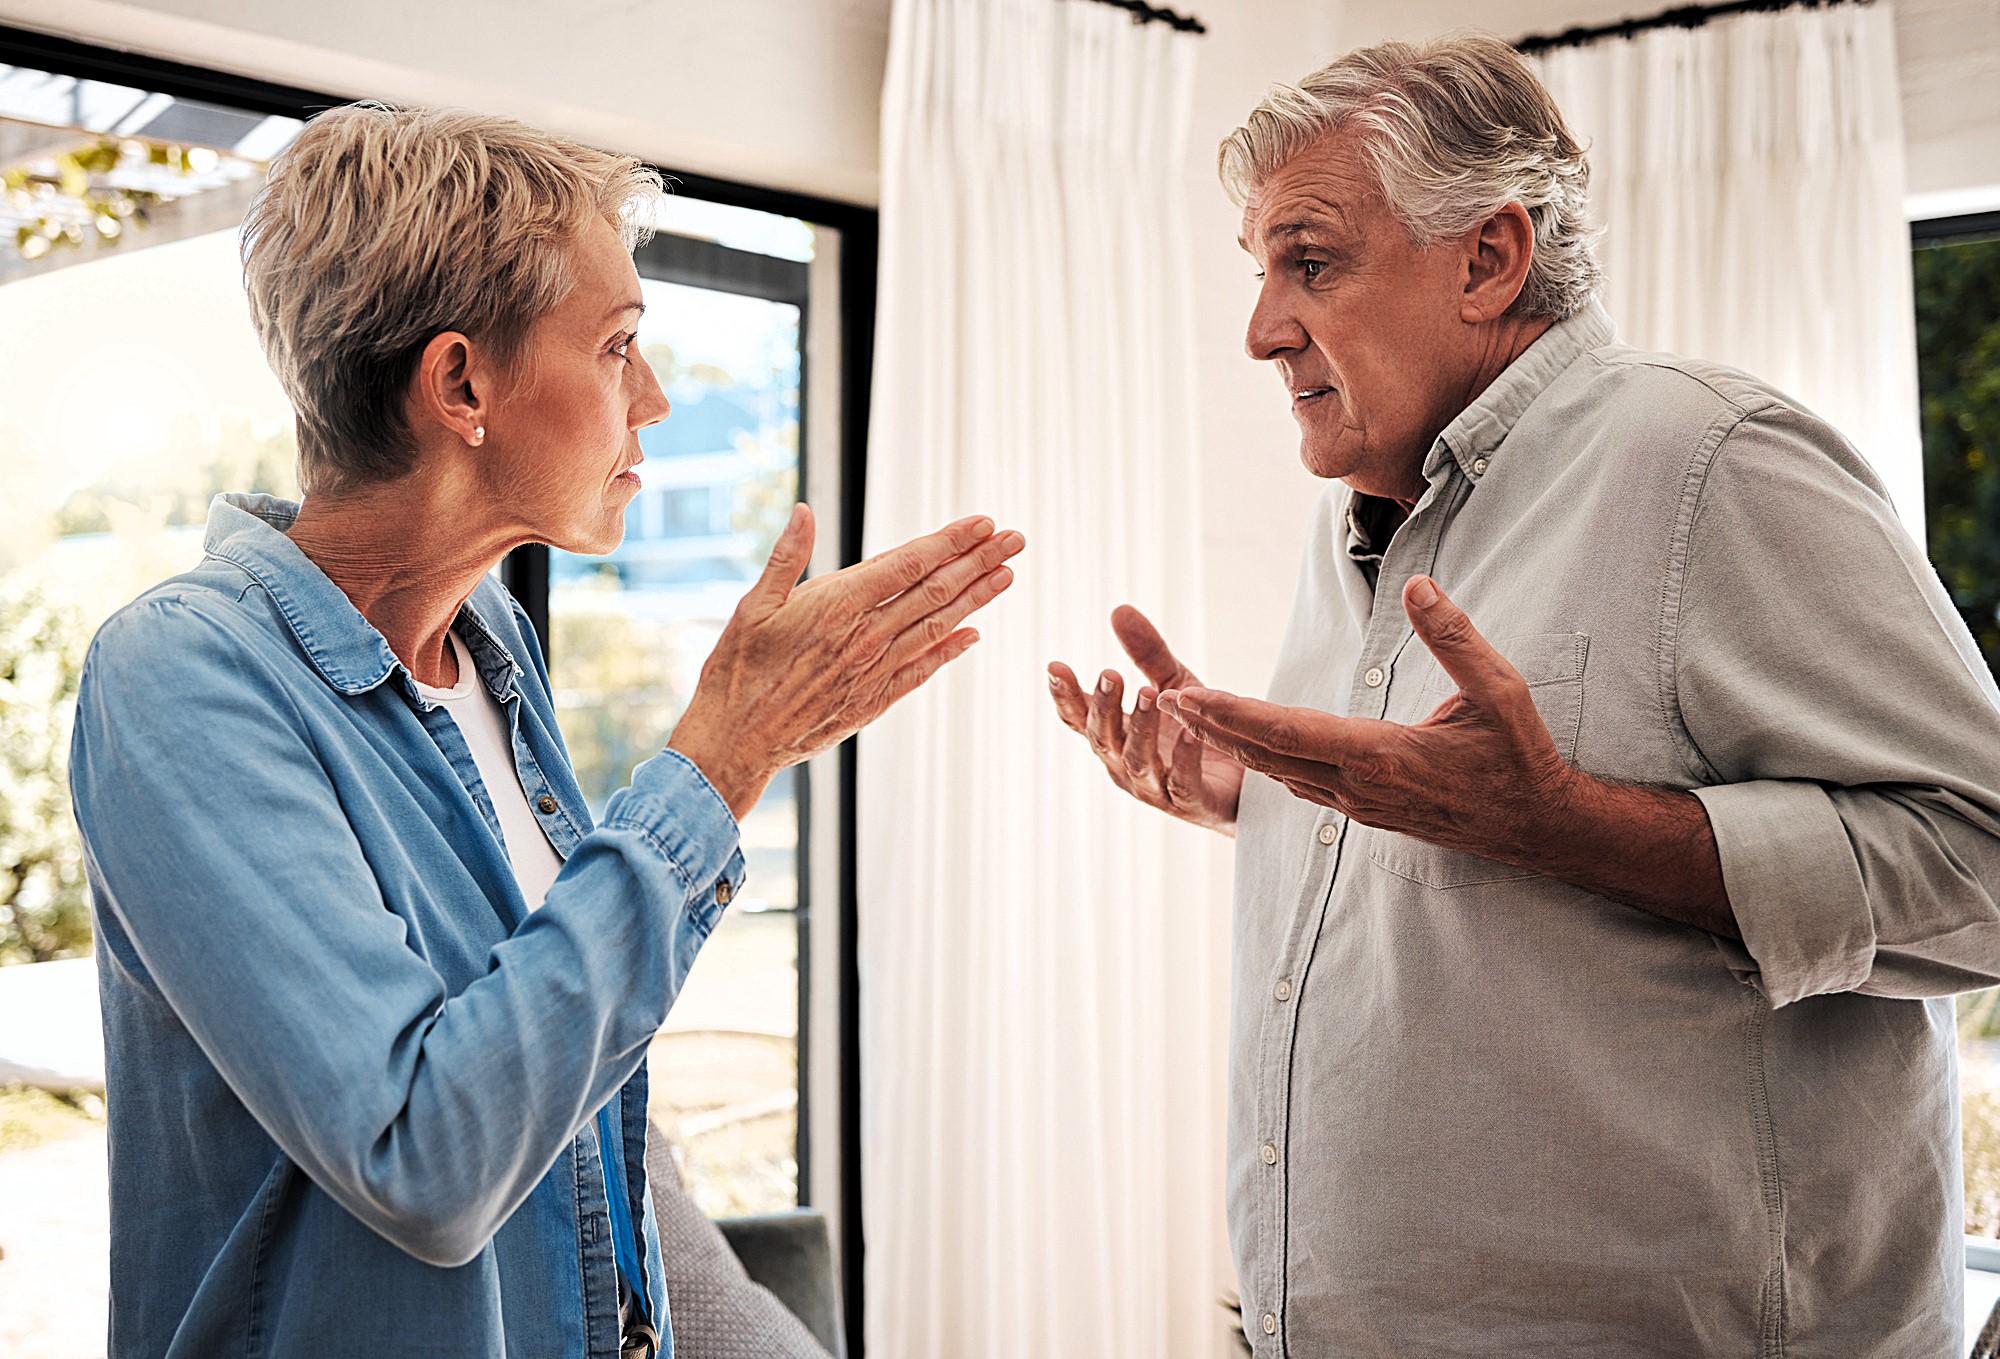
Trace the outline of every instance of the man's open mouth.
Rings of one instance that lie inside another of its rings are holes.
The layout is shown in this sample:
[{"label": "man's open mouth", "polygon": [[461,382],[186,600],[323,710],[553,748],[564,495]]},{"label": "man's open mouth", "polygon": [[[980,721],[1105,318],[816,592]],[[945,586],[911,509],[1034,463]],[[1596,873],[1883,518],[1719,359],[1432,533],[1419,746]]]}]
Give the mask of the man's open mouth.
[{"label": "man's open mouth", "polygon": [[1335,389],[1329,386],[1301,387],[1293,390],[1292,396],[1295,403],[1308,401],[1330,393]]}]

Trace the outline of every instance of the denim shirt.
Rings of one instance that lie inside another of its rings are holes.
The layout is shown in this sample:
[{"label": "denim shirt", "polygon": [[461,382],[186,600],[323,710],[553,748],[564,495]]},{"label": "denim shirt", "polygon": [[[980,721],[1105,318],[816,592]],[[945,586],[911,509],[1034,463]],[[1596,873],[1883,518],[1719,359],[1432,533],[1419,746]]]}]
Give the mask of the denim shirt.
[{"label": "denim shirt", "polygon": [[385,640],[285,535],[298,506],[266,497],[220,496],[212,507],[202,564],[122,609],[97,634],[82,674],[71,782],[94,900],[106,1044],[112,1225],[110,1355],[195,1357],[616,1356],[618,1284],[594,1114],[610,1102],[657,1327],[670,1354],[659,1239],[645,1178],[646,1049],[744,870],[731,811],[691,763],[668,751],[641,764],[595,825],[569,767],[539,653],[519,605],[488,577],[453,623],[509,722],[521,785],[564,866],[540,910],[527,912],[474,760],[449,713],[423,698]]}]

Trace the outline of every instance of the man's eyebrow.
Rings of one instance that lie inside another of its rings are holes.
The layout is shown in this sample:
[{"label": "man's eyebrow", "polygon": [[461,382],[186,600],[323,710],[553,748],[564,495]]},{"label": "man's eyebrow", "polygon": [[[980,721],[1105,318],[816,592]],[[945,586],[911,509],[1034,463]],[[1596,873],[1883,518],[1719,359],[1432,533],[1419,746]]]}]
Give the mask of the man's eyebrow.
[{"label": "man's eyebrow", "polygon": [[[1337,232],[1343,229],[1343,223],[1337,216],[1300,218],[1277,224],[1267,229],[1264,234],[1269,238],[1288,237],[1321,232]],[[1245,252],[1254,253],[1246,237],[1240,234],[1236,242]]]}]

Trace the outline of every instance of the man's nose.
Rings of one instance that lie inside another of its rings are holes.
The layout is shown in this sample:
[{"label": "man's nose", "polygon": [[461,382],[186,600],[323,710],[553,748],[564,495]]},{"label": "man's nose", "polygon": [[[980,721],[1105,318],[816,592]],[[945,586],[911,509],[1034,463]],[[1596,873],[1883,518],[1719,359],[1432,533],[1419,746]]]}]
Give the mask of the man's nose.
[{"label": "man's nose", "polygon": [[1267,278],[1260,291],[1246,330],[1245,349],[1251,358],[1262,361],[1269,361],[1305,345],[1304,330],[1274,287],[1275,280]]}]

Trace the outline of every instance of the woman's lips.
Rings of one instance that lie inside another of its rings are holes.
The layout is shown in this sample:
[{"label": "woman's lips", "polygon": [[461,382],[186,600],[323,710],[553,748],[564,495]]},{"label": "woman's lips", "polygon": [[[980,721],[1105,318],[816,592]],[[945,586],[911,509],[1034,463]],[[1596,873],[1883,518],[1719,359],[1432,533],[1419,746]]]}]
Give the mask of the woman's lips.
[{"label": "woman's lips", "polygon": [[628,484],[636,488],[642,488],[643,484],[635,468],[629,468],[619,473],[615,480],[619,482]]}]

